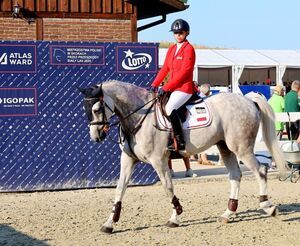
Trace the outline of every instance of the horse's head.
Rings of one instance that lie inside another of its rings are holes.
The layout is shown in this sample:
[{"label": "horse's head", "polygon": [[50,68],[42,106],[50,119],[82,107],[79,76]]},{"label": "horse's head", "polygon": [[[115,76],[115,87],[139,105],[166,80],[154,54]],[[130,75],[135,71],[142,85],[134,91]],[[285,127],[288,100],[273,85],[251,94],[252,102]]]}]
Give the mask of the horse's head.
[{"label": "horse's head", "polygon": [[78,88],[84,95],[84,109],[86,113],[88,120],[89,120],[90,136],[93,141],[99,142],[104,140],[109,129],[109,120],[114,113],[114,104],[112,99],[103,92],[102,88],[102,84],[85,89],[83,88]]}]

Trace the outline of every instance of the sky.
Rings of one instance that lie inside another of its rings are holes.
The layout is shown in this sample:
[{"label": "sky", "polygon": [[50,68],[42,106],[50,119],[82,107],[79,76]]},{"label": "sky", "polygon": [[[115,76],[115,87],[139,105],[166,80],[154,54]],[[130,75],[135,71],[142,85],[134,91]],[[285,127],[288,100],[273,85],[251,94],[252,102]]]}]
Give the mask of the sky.
[{"label": "sky", "polygon": [[[139,32],[138,36],[139,42],[161,42],[163,41],[174,42],[173,34],[169,32],[171,24],[175,19],[182,18],[189,22],[191,30],[188,40],[193,44],[202,45],[212,47],[240,49],[296,49],[300,50],[300,0],[188,0],[187,4],[191,6],[187,10],[167,15],[167,19],[165,23],[159,25],[143,31]],[[138,27],[160,19],[161,17],[143,20],[138,22]]]}]

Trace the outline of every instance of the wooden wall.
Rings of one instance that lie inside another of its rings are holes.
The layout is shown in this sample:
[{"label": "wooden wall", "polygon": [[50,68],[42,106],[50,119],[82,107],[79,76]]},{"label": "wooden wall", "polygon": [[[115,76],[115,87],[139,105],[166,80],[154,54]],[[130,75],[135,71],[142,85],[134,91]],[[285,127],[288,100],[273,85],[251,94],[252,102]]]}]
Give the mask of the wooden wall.
[{"label": "wooden wall", "polygon": [[30,11],[37,12],[47,12],[50,14],[53,12],[76,13],[90,13],[113,14],[133,14],[134,10],[133,6],[124,0],[2,0],[0,6],[0,12],[11,12],[16,2],[22,7]]},{"label": "wooden wall", "polygon": [[[124,0],[0,0],[0,40],[71,40],[78,41],[82,40],[87,41],[114,41],[123,42],[137,41],[137,21],[136,8]],[[30,23],[24,22],[25,13],[20,15],[21,18],[12,19],[13,6],[17,3],[26,11],[26,15],[32,15],[34,22]]]}]

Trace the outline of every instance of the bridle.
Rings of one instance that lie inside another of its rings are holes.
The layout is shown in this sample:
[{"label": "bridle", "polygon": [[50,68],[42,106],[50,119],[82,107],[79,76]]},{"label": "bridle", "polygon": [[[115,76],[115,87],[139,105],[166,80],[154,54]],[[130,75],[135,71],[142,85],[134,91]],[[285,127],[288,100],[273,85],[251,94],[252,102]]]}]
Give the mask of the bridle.
[{"label": "bridle", "polygon": [[128,133],[125,133],[121,126],[121,121],[123,121],[127,119],[140,110],[150,103],[152,102],[151,106],[147,109],[147,111],[134,128],[129,134],[133,134],[134,135],[138,132],[147,116],[158,98],[158,96],[156,96],[124,117],[119,117],[119,120],[111,124],[108,120],[105,112],[105,108],[106,108],[111,111],[112,115],[112,117],[115,113],[113,109],[105,102],[103,96],[102,87],[101,85],[99,93],[97,98],[96,94],[94,97],[88,98],[84,98],[85,101],[91,101],[92,106],[93,105],[98,102],[100,103],[100,108],[99,106],[98,112],[102,114],[102,120],[100,121],[90,121],[89,126],[89,127],[94,126],[102,126],[100,140],[104,140],[106,137],[109,130],[112,126],[117,126],[119,130],[119,137],[117,142],[112,139],[108,134],[108,136],[111,142],[115,142],[114,143],[123,145],[125,141],[126,138],[128,142],[129,154],[129,155],[135,158],[136,159],[138,159],[132,148],[130,144],[130,139],[128,135]]},{"label": "bridle", "polygon": [[90,101],[94,100],[95,102],[93,105],[98,102],[100,102],[100,106],[98,112],[103,114],[103,120],[101,121],[91,121],[89,124],[89,126],[98,125],[105,125],[109,126],[110,124],[107,118],[105,111],[105,107],[110,110],[113,115],[114,113],[113,109],[104,101],[103,97],[96,98],[96,97],[94,98],[84,98],[85,101]]},{"label": "bridle", "polygon": [[113,109],[105,102],[102,95],[100,97],[84,98],[84,100],[89,101],[95,100],[94,101],[93,105],[98,102],[100,102],[100,106],[98,112],[103,114],[103,120],[101,121],[91,121],[89,124],[89,126],[97,125],[99,126],[103,126],[102,129],[105,127],[109,128],[113,126],[119,125],[121,121],[122,121],[128,118],[143,108],[150,103],[153,102],[153,104],[151,105],[142,119],[139,124],[134,130],[139,129],[141,125],[153,106],[155,102],[158,98],[158,96],[155,97],[150,100],[141,106],[135,109],[135,110],[124,117],[123,117],[117,121],[111,124],[107,119],[106,113],[105,112],[105,108],[106,108],[112,112],[112,115],[116,114],[115,113]]}]

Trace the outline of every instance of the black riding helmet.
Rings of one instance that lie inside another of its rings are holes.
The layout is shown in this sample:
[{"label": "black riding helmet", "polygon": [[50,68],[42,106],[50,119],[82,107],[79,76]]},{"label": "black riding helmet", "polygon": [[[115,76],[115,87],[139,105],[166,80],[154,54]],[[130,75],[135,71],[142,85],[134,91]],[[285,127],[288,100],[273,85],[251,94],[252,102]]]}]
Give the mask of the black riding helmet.
[{"label": "black riding helmet", "polygon": [[188,22],[182,19],[178,19],[174,21],[171,26],[171,30],[169,31],[175,32],[186,31],[188,33],[190,32],[190,28]]}]

